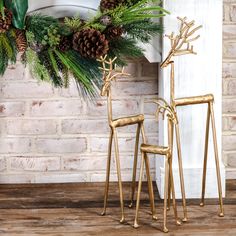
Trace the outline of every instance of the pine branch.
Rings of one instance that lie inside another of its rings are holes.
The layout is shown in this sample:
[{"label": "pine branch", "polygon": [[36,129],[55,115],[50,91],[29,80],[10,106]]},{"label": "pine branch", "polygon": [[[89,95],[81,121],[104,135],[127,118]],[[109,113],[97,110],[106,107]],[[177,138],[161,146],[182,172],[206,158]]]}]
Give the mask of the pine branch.
[{"label": "pine branch", "polygon": [[52,66],[52,68],[57,76],[59,77],[59,70],[56,59],[55,59],[53,51],[49,48],[48,51],[49,58]]},{"label": "pine branch", "polygon": [[6,56],[5,50],[3,46],[1,40],[0,42],[0,75],[3,75],[4,74],[8,64],[8,58]]},{"label": "pine branch", "polygon": [[153,22],[149,19],[144,19],[146,20],[139,21],[124,25],[124,29],[128,35],[129,36],[130,36],[145,43],[151,40],[152,37],[162,33],[163,32],[163,28],[162,25]]},{"label": "pine branch", "polygon": [[111,15],[113,19],[112,21],[114,25],[124,25],[143,20],[147,19],[160,18],[170,13],[160,6],[160,2],[152,5],[152,6],[148,5],[149,1],[147,0],[140,0],[142,1],[137,1],[137,3],[131,6],[122,6],[122,5],[118,7],[113,10],[106,12],[106,14]]},{"label": "pine branch", "polygon": [[65,25],[69,28],[74,32],[78,31],[80,30],[82,25],[81,18],[78,16],[76,16],[71,18],[65,17],[64,21]]},{"label": "pine branch", "polygon": [[4,5],[4,0],[0,0],[0,12],[3,19],[5,20],[5,16]]},{"label": "pine branch", "polygon": [[37,42],[41,42],[42,41],[44,36],[44,32],[45,28],[47,28],[51,26],[57,26],[59,29],[59,22],[58,20],[54,18],[49,16],[45,16],[37,13],[38,14],[34,14],[27,17],[26,24],[26,30],[32,32]]},{"label": "pine branch", "polygon": [[49,75],[50,79],[50,80],[55,87],[62,87],[63,85],[63,80],[59,72],[59,68],[58,64],[59,64],[54,55],[54,52],[50,49],[49,49],[38,53],[38,55],[40,62],[46,69]]},{"label": "pine branch", "polygon": [[126,62],[127,58],[138,58],[143,56],[143,51],[145,51],[138,46],[137,47],[137,42],[133,39],[126,37],[116,40],[112,40],[110,43],[110,49],[108,53],[108,56],[112,58],[117,57],[117,61],[116,62],[119,66],[123,66],[127,64]]},{"label": "pine branch", "polygon": [[62,76],[64,80],[64,87],[67,88],[68,88],[70,83],[69,72],[68,67],[67,69],[64,65],[64,68],[62,70]]},{"label": "pine branch", "polygon": [[50,76],[46,67],[42,64],[41,63],[37,54],[37,53],[32,50],[33,49],[28,48],[26,52],[26,61],[29,66],[31,72],[33,76],[39,80],[46,81],[51,81]]},{"label": "pine branch", "polygon": [[[82,95],[85,95],[92,98],[93,97],[97,96],[98,92],[97,86],[97,82],[96,80],[94,81],[93,79],[95,76],[94,70],[88,69],[89,67],[88,66],[84,66],[84,58],[80,57],[79,54],[74,51],[70,51],[63,53],[56,50],[55,51],[56,55],[60,58],[61,61],[64,65],[73,75],[77,84]],[[97,65],[97,70],[99,70]],[[93,63],[89,64],[92,65],[92,64]]]},{"label": "pine branch", "polygon": [[6,53],[6,57],[8,58],[12,58],[13,56],[13,50],[10,43],[9,42],[8,38],[7,38],[6,34],[0,34],[0,38],[1,44],[4,49]]}]

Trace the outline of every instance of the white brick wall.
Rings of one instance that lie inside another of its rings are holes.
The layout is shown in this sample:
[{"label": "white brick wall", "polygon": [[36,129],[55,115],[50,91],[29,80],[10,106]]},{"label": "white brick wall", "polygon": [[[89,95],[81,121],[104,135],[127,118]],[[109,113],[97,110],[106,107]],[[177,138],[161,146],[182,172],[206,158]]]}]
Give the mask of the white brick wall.
[{"label": "white brick wall", "polygon": [[223,59],[223,151],[225,163],[227,166],[227,178],[236,178],[236,0],[224,0],[224,13],[223,36],[224,40],[223,45],[224,50]]},{"label": "white brick wall", "polygon": [[[10,67],[0,82],[1,91],[0,110],[0,183],[69,182],[92,181],[105,181],[105,175],[109,129],[107,121],[106,99],[100,98],[93,104],[87,104],[79,98],[77,88],[72,82],[69,89],[53,89],[50,84],[38,82],[31,77],[29,72],[19,63]],[[149,64],[144,58],[136,61],[131,61],[126,69],[133,77],[121,79],[114,84],[114,117],[143,113],[147,113],[146,128],[147,135],[151,142],[157,142],[157,124],[153,115],[154,107],[144,103],[144,99],[157,97],[157,64]],[[133,157],[134,141],[136,126],[120,128],[119,135],[120,151],[123,179],[127,181],[131,180]],[[111,179],[117,181],[114,158],[112,164]],[[152,171],[154,175],[154,160],[151,161]]]}]

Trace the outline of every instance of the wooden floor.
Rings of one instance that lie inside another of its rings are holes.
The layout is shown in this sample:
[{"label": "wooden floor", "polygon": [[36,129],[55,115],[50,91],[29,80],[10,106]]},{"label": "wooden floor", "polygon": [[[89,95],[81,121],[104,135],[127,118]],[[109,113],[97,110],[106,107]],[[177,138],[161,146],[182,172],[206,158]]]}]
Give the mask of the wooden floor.
[{"label": "wooden floor", "polygon": [[[103,203],[103,184],[65,184],[43,185],[0,185],[0,235],[11,235],[32,236],[37,235],[58,236],[62,235],[71,236],[99,235],[104,236],[127,236],[156,236],[160,235],[179,236],[179,235],[190,236],[215,235],[213,236],[229,235],[236,236],[236,181],[228,181],[227,186],[227,197],[225,200],[225,218],[220,218],[216,215],[218,208],[215,200],[207,201],[208,205],[203,208],[199,208],[197,200],[188,201],[189,221],[181,226],[174,226],[172,210],[168,214],[168,226],[170,231],[167,235],[160,231],[162,224],[162,202],[156,197],[157,212],[159,217],[158,221],[152,221],[149,212],[148,196],[145,193],[145,188],[143,189],[140,216],[140,221],[141,227],[133,230],[132,226],[134,215],[134,209],[125,209],[127,223],[123,224],[119,223],[120,210],[119,205],[117,187],[116,183],[111,185],[111,191],[108,212],[107,216],[100,216]],[[127,183],[125,186],[125,197],[128,198],[129,189]],[[179,206],[179,214],[182,216],[181,208]]]}]

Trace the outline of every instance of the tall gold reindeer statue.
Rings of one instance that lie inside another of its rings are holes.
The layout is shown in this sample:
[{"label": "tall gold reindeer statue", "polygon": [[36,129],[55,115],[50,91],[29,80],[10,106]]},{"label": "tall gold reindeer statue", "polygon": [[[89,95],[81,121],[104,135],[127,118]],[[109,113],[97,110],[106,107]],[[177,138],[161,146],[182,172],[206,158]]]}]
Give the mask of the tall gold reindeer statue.
[{"label": "tall gold reindeer statue", "polygon": [[[193,21],[188,22],[186,17],[183,18],[177,17],[180,22],[180,27],[179,34],[176,35],[173,33],[167,36],[171,44],[171,48],[168,55],[161,65],[161,69],[170,66],[171,66],[170,83],[170,97],[171,105],[176,112],[176,107],[181,106],[185,106],[199,104],[207,104],[208,108],[206,126],[205,142],[204,161],[203,166],[202,187],[201,206],[204,206],[205,191],[206,183],[207,160],[208,156],[208,144],[209,136],[210,120],[211,122],[214,147],[217,178],[220,208],[220,212],[219,216],[223,217],[224,215],[222,195],[222,189],[220,171],[218,152],[216,132],[214,113],[213,105],[214,101],[214,96],[211,94],[200,96],[180,98],[175,98],[175,84],[174,77],[175,79],[174,68],[174,57],[183,55],[188,54],[196,54],[193,49],[192,42],[196,40],[201,36],[194,36],[195,32],[201,28],[202,26],[195,27],[195,22]],[[179,161],[180,168],[181,186],[183,197],[185,200],[184,182],[182,168],[182,161]],[[178,152],[181,152],[180,143],[179,126],[176,126],[176,134],[177,146]],[[185,218],[186,216],[186,207],[185,209]]]},{"label": "tall gold reindeer statue", "polygon": [[[110,169],[111,162],[112,142],[114,138],[115,156],[117,172],[119,188],[120,199],[121,213],[121,218],[120,222],[122,223],[125,221],[124,210],[122,183],[120,163],[119,153],[117,132],[117,128],[132,125],[137,124],[136,139],[134,155],[133,174],[132,182],[131,201],[130,208],[133,203],[136,181],[136,174],[138,153],[139,137],[141,132],[144,144],[146,142],[143,123],[144,121],[144,115],[141,114],[136,116],[124,117],[116,119],[113,119],[112,112],[112,103],[111,82],[115,79],[120,76],[127,76],[128,74],[124,72],[124,68],[120,71],[117,69],[115,64],[116,58],[112,59],[108,59],[106,55],[105,57],[101,57],[99,61],[101,62],[102,66],[100,69],[103,71],[103,79],[104,83],[101,92],[101,96],[107,96],[108,121],[110,129],[110,134],[108,152],[105,189],[104,198],[104,209],[102,215],[106,215],[106,210],[107,204],[109,187]],[[145,162],[147,174],[149,193],[151,204],[151,210],[154,218],[155,218],[154,205],[154,199],[151,181],[149,169],[149,163],[148,158]]]}]

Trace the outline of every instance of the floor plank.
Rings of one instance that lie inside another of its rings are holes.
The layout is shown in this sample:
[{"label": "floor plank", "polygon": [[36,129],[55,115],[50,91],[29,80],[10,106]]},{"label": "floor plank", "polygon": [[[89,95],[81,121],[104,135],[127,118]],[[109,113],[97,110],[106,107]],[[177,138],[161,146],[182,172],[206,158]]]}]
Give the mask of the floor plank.
[{"label": "floor plank", "polygon": [[[158,216],[158,221],[152,221],[149,212],[149,208],[147,190],[147,185],[144,186],[142,194],[140,214],[140,223],[141,227],[133,230],[132,226],[134,215],[134,209],[125,208],[126,220],[126,224],[119,224],[119,218],[120,214],[117,184],[111,184],[109,200],[109,208],[106,216],[100,216],[103,203],[103,192],[104,184],[72,184],[16,185],[0,185],[0,235],[6,235],[33,236],[37,235],[58,236],[68,236],[77,235],[82,236],[93,235],[112,236],[116,235],[123,236],[150,236],[154,235],[189,236],[205,236],[236,235],[236,181],[227,181],[227,196],[225,200],[225,210],[226,214],[224,218],[219,218],[216,214],[218,210],[217,201],[212,199],[207,201],[207,205],[203,208],[199,208],[199,200],[194,200],[188,201],[188,208],[189,222],[180,226],[175,226],[172,209],[168,214],[168,227],[171,233],[165,234],[161,232],[162,222],[162,208],[163,202],[158,198],[157,193],[155,198]],[[124,197],[128,200],[129,192],[129,184],[124,184]],[[179,205],[179,215],[182,216],[182,210]]]}]

